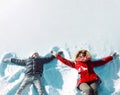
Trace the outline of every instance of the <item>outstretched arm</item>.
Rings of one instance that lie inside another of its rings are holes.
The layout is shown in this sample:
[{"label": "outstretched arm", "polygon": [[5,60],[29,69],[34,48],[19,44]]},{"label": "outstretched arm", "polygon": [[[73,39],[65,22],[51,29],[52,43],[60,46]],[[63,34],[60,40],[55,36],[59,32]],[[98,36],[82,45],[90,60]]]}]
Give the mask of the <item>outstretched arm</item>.
[{"label": "outstretched arm", "polygon": [[[75,63],[68,60],[64,58],[60,55],[60,51],[59,53],[57,53],[54,51],[50,52],[59,60],[63,63],[73,68],[75,67]],[[62,53],[63,52],[61,52],[61,53]]]},{"label": "outstretched arm", "polygon": [[106,64],[113,59],[113,56],[109,56],[107,57],[100,59],[102,60],[93,61],[93,65],[94,67],[99,66]]},{"label": "outstretched arm", "polygon": [[24,67],[25,63],[25,60],[22,60],[14,58],[7,58],[2,61],[6,63],[8,62],[11,62],[19,65],[23,65]]},{"label": "outstretched arm", "polygon": [[109,56],[97,61],[94,61],[93,64],[94,68],[96,66],[100,66],[105,64],[114,59],[118,56],[119,56],[118,52],[115,52],[113,53]]},{"label": "outstretched arm", "polygon": [[75,63],[68,60],[64,58],[60,55],[58,54],[56,57],[56,58],[65,64],[73,68],[75,67]]},{"label": "outstretched arm", "polygon": [[25,60],[18,59],[12,58],[11,61],[13,63],[24,66],[25,64],[26,66],[25,61]]},{"label": "outstretched arm", "polygon": [[43,63],[47,63],[51,61],[55,58],[52,54],[51,56],[42,58],[41,59]]}]

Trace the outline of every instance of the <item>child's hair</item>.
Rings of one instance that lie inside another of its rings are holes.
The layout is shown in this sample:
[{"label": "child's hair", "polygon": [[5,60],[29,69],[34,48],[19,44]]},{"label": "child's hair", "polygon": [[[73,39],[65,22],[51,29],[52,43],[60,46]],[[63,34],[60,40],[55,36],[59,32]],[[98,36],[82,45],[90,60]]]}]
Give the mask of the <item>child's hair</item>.
[{"label": "child's hair", "polygon": [[84,49],[80,50],[75,54],[74,60],[76,60],[76,59],[79,55],[80,54],[82,53],[83,54],[90,57],[91,59],[91,55],[90,52]]}]

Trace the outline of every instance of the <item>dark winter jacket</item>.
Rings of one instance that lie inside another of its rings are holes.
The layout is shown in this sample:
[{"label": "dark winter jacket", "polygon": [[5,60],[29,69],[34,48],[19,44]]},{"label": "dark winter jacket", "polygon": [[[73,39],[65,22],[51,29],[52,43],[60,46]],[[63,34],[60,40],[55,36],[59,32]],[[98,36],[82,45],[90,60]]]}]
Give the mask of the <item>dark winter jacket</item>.
[{"label": "dark winter jacket", "polygon": [[71,67],[76,69],[78,72],[78,73],[80,76],[78,80],[77,85],[78,86],[82,83],[90,82],[95,81],[100,79],[96,73],[94,71],[94,67],[100,66],[105,64],[112,60],[114,58],[111,56],[109,56],[97,61],[89,61],[85,63],[84,61],[84,63],[79,61],[75,62],[72,62],[66,59],[59,55],[58,55],[55,57],[65,64]]},{"label": "dark winter jacket", "polygon": [[13,58],[12,57],[11,62],[19,65],[26,66],[26,74],[29,75],[40,74],[42,77],[43,70],[43,66],[44,64],[49,62],[55,58],[54,56],[49,56],[51,57],[40,58],[42,57],[34,58],[29,58],[25,60],[22,60]]}]

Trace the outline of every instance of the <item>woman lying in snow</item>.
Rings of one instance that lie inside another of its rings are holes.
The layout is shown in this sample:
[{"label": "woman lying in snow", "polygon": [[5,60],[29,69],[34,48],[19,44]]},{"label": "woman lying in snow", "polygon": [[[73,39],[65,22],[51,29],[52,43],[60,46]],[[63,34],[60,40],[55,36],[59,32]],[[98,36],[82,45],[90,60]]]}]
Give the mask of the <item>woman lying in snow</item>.
[{"label": "woman lying in snow", "polygon": [[64,58],[60,55],[54,51],[51,52],[56,58],[65,64],[77,70],[79,75],[80,75],[80,76],[77,83],[77,88],[83,91],[84,94],[85,92],[85,95],[98,95],[98,93],[97,88],[100,83],[101,82],[99,77],[94,71],[94,67],[100,66],[105,64],[111,61],[112,60],[114,59],[112,58],[117,56],[117,53],[116,52],[111,55],[101,59],[102,60],[93,61],[91,60],[91,56],[89,52],[86,50],[81,50],[79,51],[78,51],[75,57],[75,61],[73,62],[69,60]]}]

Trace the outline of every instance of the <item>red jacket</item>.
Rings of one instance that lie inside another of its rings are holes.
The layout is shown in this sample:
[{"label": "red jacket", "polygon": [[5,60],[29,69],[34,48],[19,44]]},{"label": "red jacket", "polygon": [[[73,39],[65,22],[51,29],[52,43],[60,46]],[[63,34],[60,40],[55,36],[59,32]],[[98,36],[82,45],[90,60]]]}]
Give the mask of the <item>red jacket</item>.
[{"label": "red jacket", "polygon": [[78,80],[77,85],[78,86],[82,83],[89,82],[93,81],[98,80],[100,79],[96,73],[94,71],[94,67],[100,66],[105,64],[112,60],[114,58],[111,56],[109,56],[97,61],[89,61],[85,63],[84,61],[84,63],[79,61],[77,62],[72,62],[66,59],[59,55],[58,55],[55,57],[65,64],[71,67],[76,69],[78,72],[79,75],[80,73],[80,76]]}]

